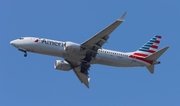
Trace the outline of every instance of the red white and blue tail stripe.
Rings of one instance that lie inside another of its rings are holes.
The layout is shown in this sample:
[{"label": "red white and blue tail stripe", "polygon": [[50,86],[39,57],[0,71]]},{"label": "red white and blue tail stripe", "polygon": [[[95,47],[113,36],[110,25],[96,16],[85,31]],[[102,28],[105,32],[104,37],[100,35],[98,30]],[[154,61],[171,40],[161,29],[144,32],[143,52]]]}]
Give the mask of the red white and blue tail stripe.
[{"label": "red white and blue tail stripe", "polygon": [[158,48],[158,46],[162,37],[158,35],[155,36],[146,43],[140,48],[132,54],[134,55],[132,56],[139,57],[143,57],[144,58],[156,52]]}]

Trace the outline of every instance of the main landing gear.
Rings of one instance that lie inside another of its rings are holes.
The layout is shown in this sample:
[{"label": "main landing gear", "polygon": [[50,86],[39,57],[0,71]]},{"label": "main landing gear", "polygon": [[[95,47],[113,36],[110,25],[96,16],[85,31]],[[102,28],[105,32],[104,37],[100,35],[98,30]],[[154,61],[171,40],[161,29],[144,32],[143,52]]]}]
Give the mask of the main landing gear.
[{"label": "main landing gear", "polygon": [[24,52],[24,57],[27,57],[27,51],[22,49],[18,49],[19,51]]},{"label": "main landing gear", "polygon": [[82,62],[81,64],[81,68],[80,72],[85,74],[88,75],[88,71],[90,67],[91,66],[86,63],[86,62]]},{"label": "main landing gear", "polygon": [[86,56],[83,60],[82,58],[81,68],[80,72],[85,74],[88,75],[88,71],[90,67],[90,65],[88,64],[91,60],[92,58],[90,54],[86,54]]},{"label": "main landing gear", "polygon": [[83,60],[87,62],[90,62],[92,58],[91,59],[91,55],[87,54],[86,55],[86,56]]}]

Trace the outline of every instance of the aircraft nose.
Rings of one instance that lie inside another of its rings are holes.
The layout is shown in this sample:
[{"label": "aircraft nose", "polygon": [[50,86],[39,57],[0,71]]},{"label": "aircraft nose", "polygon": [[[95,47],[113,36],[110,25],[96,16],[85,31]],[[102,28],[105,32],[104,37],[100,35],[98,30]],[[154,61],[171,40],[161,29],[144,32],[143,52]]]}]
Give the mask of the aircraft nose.
[{"label": "aircraft nose", "polygon": [[11,45],[14,45],[15,43],[14,39],[13,41],[10,42]]},{"label": "aircraft nose", "polygon": [[15,40],[14,40],[10,42],[11,45],[16,46],[17,45],[17,41]]}]

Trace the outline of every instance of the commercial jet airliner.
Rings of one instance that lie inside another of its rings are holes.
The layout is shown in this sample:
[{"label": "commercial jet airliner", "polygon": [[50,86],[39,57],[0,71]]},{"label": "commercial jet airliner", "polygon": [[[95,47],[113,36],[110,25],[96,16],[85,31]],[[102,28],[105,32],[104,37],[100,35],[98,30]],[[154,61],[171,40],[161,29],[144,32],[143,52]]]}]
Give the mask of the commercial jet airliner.
[{"label": "commercial jet airliner", "polygon": [[126,11],[120,18],[98,33],[89,39],[84,42],[80,44],[68,41],[64,42],[60,41],[34,37],[22,37],[18,39],[11,41],[10,44],[14,46],[19,50],[23,52],[25,57],[27,56],[27,52],[31,52],[64,58],[64,60],[56,60],[54,66],[55,69],[59,70],[68,71],[72,69],[82,84],[83,82],[89,89],[89,83],[90,79],[88,75],[88,71],[92,63],[93,64],[99,64],[111,66],[122,67],[139,67],[137,66],[146,67],[153,75],[154,71],[154,65],[159,64],[160,64],[160,61],[157,61],[160,56],[170,47],[167,46],[160,50],[157,50],[161,39],[161,35],[157,35],[153,37],[146,43],[136,51],[132,52],[122,52],[110,50],[102,48],[105,42],[106,43],[109,38],[110,33],[114,31],[124,20],[124,18],[126,14]]}]

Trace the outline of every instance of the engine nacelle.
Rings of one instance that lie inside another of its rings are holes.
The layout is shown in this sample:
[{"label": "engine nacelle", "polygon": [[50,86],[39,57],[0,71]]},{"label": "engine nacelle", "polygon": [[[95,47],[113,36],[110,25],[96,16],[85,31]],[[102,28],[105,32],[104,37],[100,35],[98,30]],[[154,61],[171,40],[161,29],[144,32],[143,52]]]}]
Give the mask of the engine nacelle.
[{"label": "engine nacelle", "polygon": [[68,71],[72,69],[71,65],[69,63],[65,61],[60,60],[56,60],[54,66],[54,68],[59,70]]},{"label": "engine nacelle", "polygon": [[73,53],[78,52],[82,49],[81,48],[80,44],[79,44],[72,42],[65,42],[64,49],[66,51],[70,53]]}]

